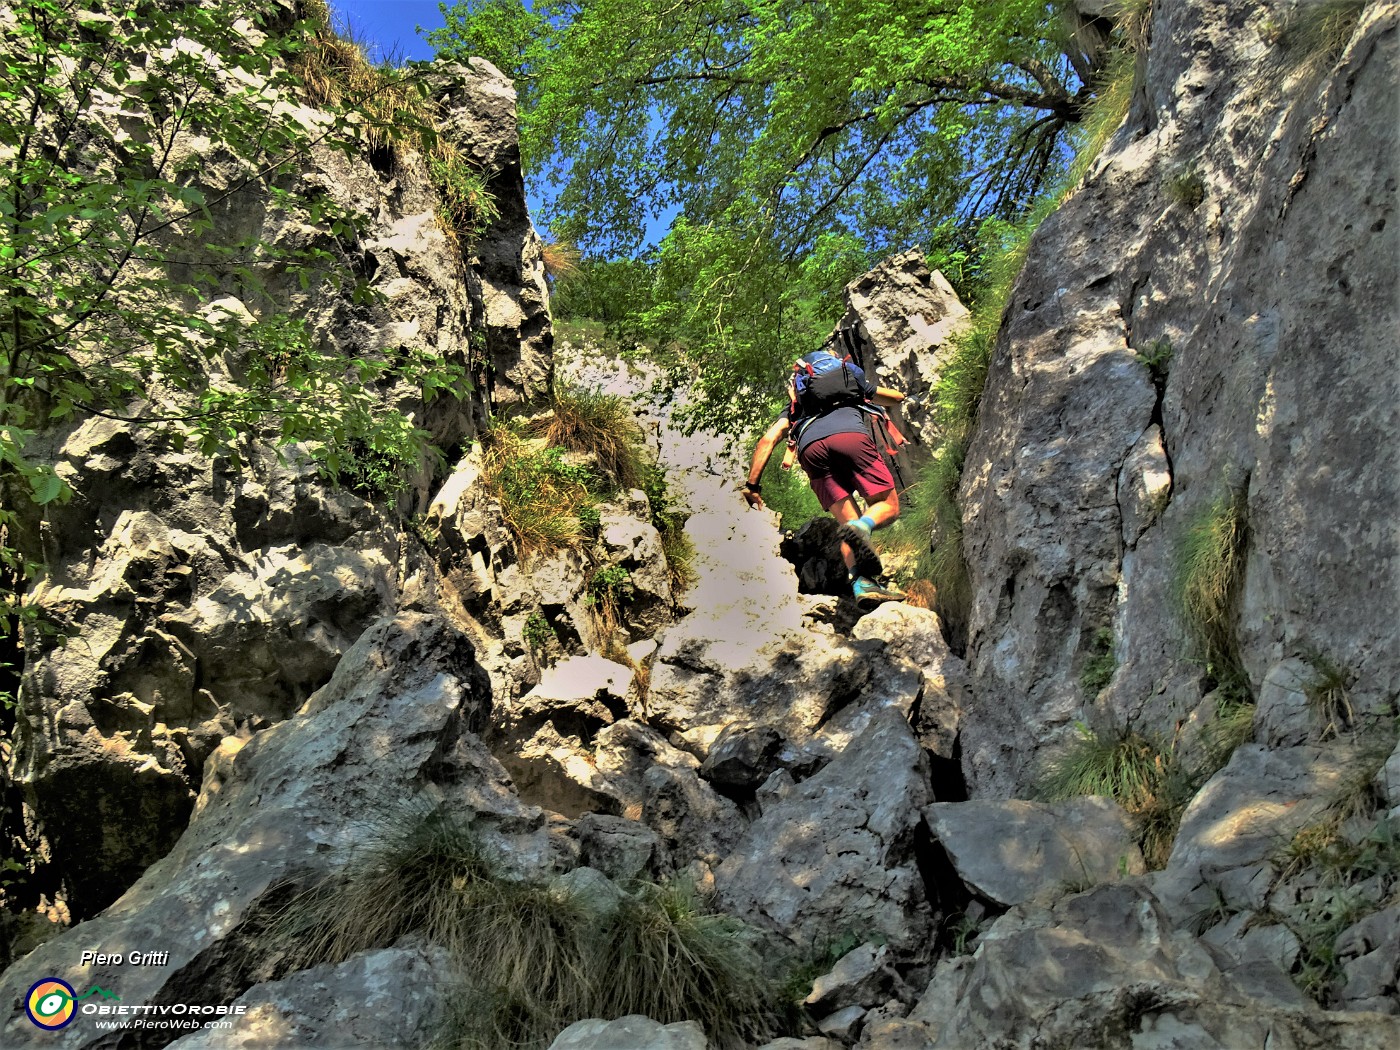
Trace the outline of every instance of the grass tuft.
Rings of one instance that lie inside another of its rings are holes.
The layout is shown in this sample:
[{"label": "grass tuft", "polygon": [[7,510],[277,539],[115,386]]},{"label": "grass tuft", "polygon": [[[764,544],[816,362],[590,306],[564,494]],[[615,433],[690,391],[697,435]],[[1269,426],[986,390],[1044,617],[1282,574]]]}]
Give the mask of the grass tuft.
[{"label": "grass tuft", "polygon": [[1283,21],[1272,26],[1269,35],[1289,56],[1295,64],[1310,73],[1319,73],[1334,66],[1350,42],[1368,0],[1315,0],[1297,4]]},{"label": "grass tuft", "polygon": [[594,475],[586,468],[566,461],[563,448],[535,447],[505,424],[497,423],[484,435],[483,482],[488,492],[499,502],[504,523],[513,536],[522,561],[559,548],[579,548],[586,536],[580,516],[597,502],[589,487]]},{"label": "grass tuft", "polygon": [[1208,674],[1222,686],[1236,692],[1245,690],[1247,682],[1235,629],[1243,587],[1249,533],[1245,488],[1241,486],[1223,493],[1193,521],[1180,541],[1177,552],[1175,589],[1187,628],[1194,639]]},{"label": "grass tuft", "polygon": [[1356,718],[1350,699],[1350,690],[1356,677],[1345,668],[1320,653],[1314,653],[1307,658],[1313,669],[1313,675],[1303,683],[1303,691],[1319,728],[1320,740],[1334,739],[1354,726]]},{"label": "grass tuft", "polygon": [[597,475],[608,486],[625,492],[645,486],[647,461],[643,434],[627,401],[620,397],[587,390],[569,388],[556,385],[550,396],[550,414],[531,426],[532,432],[542,436],[549,445],[557,446],[582,455],[595,462]]},{"label": "grass tuft", "polygon": [[1115,637],[1111,628],[1104,627],[1098,630],[1094,635],[1089,654],[1081,670],[1080,683],[1088,696],[1095,697],[1109,684],[1117,667],[1117,659],[1115,651]]},{"label": "grass tuft", "polygon": [[713,1047],[736,1048],[770,1039],[778,1024],[778,989],[765,977],[756,933],[734,919],[710,912],[688,883],[641,884],[605,906],[560,886],[511,880],[492,868],[471,828],[437,812],[384,822],[342,871],[294,897],[273,924],[266,947],[296,968],[342,961],[359,951],[387,947],[411,932],[446,950],[452,962],[452,981],[458,986],[445,1006],[445,1024],[433,1045],[444,1050],[493,1050],[500,1047],[543,1048],[567,1025],[584,1018],[642,1014],[664,1023],[690,1019],[702,1024]]}]

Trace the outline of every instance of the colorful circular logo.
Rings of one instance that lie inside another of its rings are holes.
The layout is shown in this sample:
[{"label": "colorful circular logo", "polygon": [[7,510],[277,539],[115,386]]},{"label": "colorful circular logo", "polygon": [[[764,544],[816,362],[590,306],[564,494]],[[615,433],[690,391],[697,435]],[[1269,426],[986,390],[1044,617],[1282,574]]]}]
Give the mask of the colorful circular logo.
[{"label": "colorful circular logo", "polygon": [[67,982],[56,978],[46,978],[33,985],[29,991],[25,1001],[26,1014],[35,1025],[46,1030],[60,1029],[72,1021],[75,1014],[75,991]]}]

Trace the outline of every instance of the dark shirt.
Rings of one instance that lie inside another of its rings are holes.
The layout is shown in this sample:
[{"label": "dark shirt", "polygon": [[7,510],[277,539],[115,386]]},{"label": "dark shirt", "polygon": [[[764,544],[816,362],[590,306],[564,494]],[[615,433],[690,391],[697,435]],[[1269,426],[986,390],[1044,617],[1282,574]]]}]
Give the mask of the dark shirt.
[{"label": "dark shirt", "polygon": [[[842,406],[815,418],[802,425],[798,437],[798,452],[802,452],[814,441],[837,434],[867,432],[866,414],[854,406]],[[866,398],[874,398],[876,387],[867,379],[862,376],[861,391]],[[781,417],[792,423],[790,406],[782,411]]]}]

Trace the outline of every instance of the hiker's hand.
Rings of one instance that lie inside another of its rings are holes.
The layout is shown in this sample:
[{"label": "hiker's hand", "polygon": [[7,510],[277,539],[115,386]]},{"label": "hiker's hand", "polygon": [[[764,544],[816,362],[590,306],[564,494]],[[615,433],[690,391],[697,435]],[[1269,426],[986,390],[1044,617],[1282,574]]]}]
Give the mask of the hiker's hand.
[{"label": "hiker's hand", "polygon": [[743,497],[750,508],[764,509],[764,502],[760,492],[746,486],[742,491]]}]

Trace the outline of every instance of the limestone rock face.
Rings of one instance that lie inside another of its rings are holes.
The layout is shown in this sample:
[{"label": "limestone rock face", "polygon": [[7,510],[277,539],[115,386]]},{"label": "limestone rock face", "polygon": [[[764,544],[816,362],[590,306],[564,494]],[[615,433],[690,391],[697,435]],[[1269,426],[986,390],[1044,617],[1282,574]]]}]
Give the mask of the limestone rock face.
[{"label": "limestone rock face", "polygon": [[1126,882],[1069,897],[1049,909],[1021,906],[996,921],[973,960],[946,972],[947,987],[931,986],[928,1007],[916,1007],[910,1019],[937,1033],[934,1048],[955,1050],[975,1044],[1027,1048],[1044,1045],[1197,1047],[1230,1050],[1279,1043],[1318,1050],[1328,1047],[1380,1050],[1400,1029],[1380,1016],[1327,1014],[1307,1002],[1282,973],[1261,963],[1254,972],[1223,966],[1190,935],[1173,928],[1152,895]]},{"label": "limestone rock face", "polygon": [[[190,815],[207,759],[226,735],[247,736],[290,716],[331,674],[345,652],[375,619],[429,598],[434,568],[392,521],[383,495],[331,488],[299,446],[280,457],[254,433],[244,445],[242,469],[206,458],[149,430],[99,417],[35,439],[76,493],[71,503],[47,510],[45,523],[24,521],[23,545],[48,565],[49,575],[32,597],[57,627],[80,641],[63,645],[47,634],[29,640],[20,716],[27,728],[8,765],[25,796],[28,820],[76,919],[100,911],[173,844]],[[448,450],[464,443],[488,416],[497,390],[503,405],[548,385],[550,341],[538,244],[525,210],[516,139],[513,88],[498,71],[440,68],[432,77],[454,142],[488,173],[501,214],[467,259],[437,220],[438,196],[424,160],[405,146],[388,170],[329,149],[312,150],[298,176],[301,191],[328,195],[363,214],[359,238],[342,242],[335,265],[366,278],[377,298],[351,299],[352,281],[337,290],[301,288],[294,273],[269,275],[266,292],[306,324],[313,340],[354,360],[429,351],[469,371],[480,394],[461,401],[445,396],[427,400],[415,385],[397,379],[376,388],[385,413],[402,413]],[[302,224],[273,221],[255,193],[245,192],[217,212],[215,236],[262,237],[278,247],[300,247],[318,232]],[[210,198],[237,178],[214,147],[190,160]],[[405,513],[427,504],[429,469],[407,465],[408,490],[397,502]],[[207,307],[238,317],[250,313],[232,282]],[[471,350],[472,334],[485,332],[496,358],[487,363]],[[92,812],[122,815],[94,822]]]},{"label": "limestone rock face", "polygon": [[[871,378],[877,383],[921,399],[936,383],[952,337],[967,326],[971,317],[942,273],[930,270],[921,251],[912,249],[887,258],[845,288],[846,310],[842,324],[862,323],[873,345],[876,363]],[[905,435],[928,451],[935,438],[928,410],[920,407],[894,411]]]},{"label": "limestone rock face", "polygon": [[[543,814],[518,802],[506,774],[476,735],[489,717],[489,687],[469,641],[439,617],[405,612],[374,624],[343,658],[330,682],[315,693],[295,716],[267,729],[242,746],[228,740],[209,764],[195,816],[175,847],[103,914],[49,942],[7,972],[2,982],[6,1001],[18,1004],[39,970],[77,986],[115,988],[125,1003],[230,1001],[244,990],[239,967],[229,967],[226,956],[266,920],[265,910],[279,901],[280,888],[337,868],[374,823],[441,806],[465,817],[506,865],[520,872],[552,870],[556,855]],[[169,951],[167,966],[80,966],[81,952],[97,943],[112,953]],[[33,1027],[20,1011],[10,1013],[0,1034],[5,1045],[22,1045]],[[69,1026],[53,1045],[93,1046],[104,1036],[87,1024]]]},{"label": "limestone rock face", "polygon": [[444,998],[449,992],[442,979],[449,961],[440,949],[395,948],[358,954],[340,965],[322,965],[295,973],[284,980],[256,985],[231,1004],[246,1009],[228,1029],[210,1029],[185,1036],[168,1045],[184,1050],[336,1050],[348,1046],[419,1047],[433,1038]]},{"label": "limestone rock face", "polygon": [[[1393,166],[1400,115],[1395,4],[1369,4],[1334,70],[1283,45],[1264,22],[1278,13],[1195,0],[1155,6],[1137,102],[1078,190],[1038,229],[1011,298],[963,475],[964,549],[975,586],[968,651],[977,706],[964,717],[964,765],[975,792],[1011,796],[1036,776],[1043,749],[1067,742],[1076,720],[1113,728],[1127,722],[1166,739],[1211,687],[1176,598],[1185,542],[1219,502],[1239,494],[1248,524],[1240,605],[1232,626],[1251,693],[1256,695],[1277,664],[1313,655],[1347,672],[1359,716],[1392,708],[1400,679],[1400,544],[1389,522],[1400,499],[1395,287],[1400,245]],[[1101,629],[1111,629],[1120,664],[1100,697],[1085,695],[1078,676]]]},{"label": "limestone rock face", "polygon": [[529,220],[524,195],[517,129],[516,94],[512,82],[485,59],[472,58],[467,65],[438,62],[427,79],[431,96],[447,114],[442,133],[488,175],[486,189],[494,198],[500,216],[479,238],[474,247],[473,270],[478,275],[489,363],[485,390],[492,404],[507,412],[548,390],[552,373],[553,336],[549,317],[541,240]]}]

